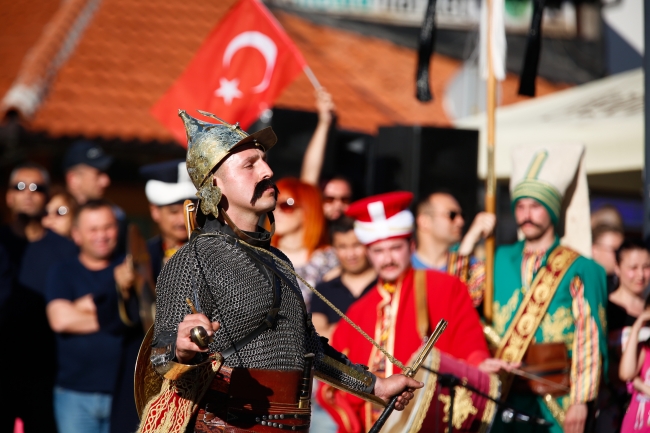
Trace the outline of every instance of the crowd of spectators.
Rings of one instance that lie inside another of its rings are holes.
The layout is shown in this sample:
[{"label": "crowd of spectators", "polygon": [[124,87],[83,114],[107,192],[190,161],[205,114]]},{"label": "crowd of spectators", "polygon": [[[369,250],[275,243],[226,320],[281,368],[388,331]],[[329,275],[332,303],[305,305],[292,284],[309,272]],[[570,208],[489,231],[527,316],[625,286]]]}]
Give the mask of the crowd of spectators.
[{"label": "crowd of spectators", "polygon": [[[8,347],[35,347],[47,356],[21,356],[19,361],[3,356],[2,367],[11,372],[4,384],[10,397],[0,416],[0,431],[12,431],[18,418],[25,432],[88,431],[126,431],[119,426],[123,419],[133,431],[138,420],[133,405],[111,397],[121,391],[120,378],[131,379],[132,363],[123,359],[123,347],[137,321],[137,303],[130,296],[133,274],[119,248],[120,232],[124,231],[125,216],[121,209],[101,198],[111,181],[106,171],[113,160],[99,147],[89,141],[73,143],[64,157],[65,188],[52,187],[49,174],[44,167],[30,162],[18,165],[10,173],[6,201],[10,214],[8,223],[0,228],[0,250],[2,282],[0,332]],[[119,311],[120,302],[126,308],[121,318]],[[141,342],[141,334],[129,337]]]},{"label": "crowd of spectators", "polygon": [[[125,257],[126,216],[122,209],[102,198],[111,181],[108,172],[113,159],[92,142],[84,141],[72,144],[64,159],[65,187],[52,187],[48,172],[38,164],[24,163],[11,170],[6,200],[10,219],[0,230],[0,336],[6,347],[25,347],[25,336],[38,336],[37,350],[49,357],[23,356],[17,364],[14,357],[0,356],[3,371],[11,371],[4,383],[6,392],[13,397],[0,410],[0,432],[11,431],[19,418],[25,432],[135,432],[138,420],[133,400],[132,373],[139,345],[144,335],[133,288],[135,279],[133,264]],[[273,244],[291,260],[298,275],[343,312],[376,285],[378,265],[370,262],[367,249],[354,234],[354,221],[344,214],[355,195],[350,182],[340,174],[323,180],[321,174],[328,131],[333,121],[331,96],[321,89],[316,96],[320,120],[305,153],[300,177],[279,179]],[[650,253],[643,243],[625,237],[623,222],[614,208],[608,206],[592,214],[592,258],[606,270],[609,296],[606,311],[609,340],[609,369],[599,397],[602,431],[631,430],[630,410],[637,419],[649,414],[640,414],[639,395],[650,400],[650,381],[643,380],[650,366],[646,353],[650,344],[640,336],[648,319],[647,290],[650,280]],[[421,198],[415,209],[417,232],[410,244],[410,266],[416,269],[433,269],[461,279],[476,309],[481,310],[486,273],[480,244],[495,228],[496,216],[481,211],[469,224],[457,199],[448,191],[437,191]],[[182,200],[195,198],[183,160],[143,168],[141,174],[146,178],[151,217],[160,233],[147,243],[154,282],[166,260],[188,240]],[[300,280],[303,296],[318,334],[330,338],[341,318]],[[315,403],[313,432],[335,432],[336,426]],[[179,186],[171,196],[163,187],[165,182]],[[25,379],[38,371],[38,379],[25,386]],[[632,404],[624,423],[622,419],[631,400]]]}]

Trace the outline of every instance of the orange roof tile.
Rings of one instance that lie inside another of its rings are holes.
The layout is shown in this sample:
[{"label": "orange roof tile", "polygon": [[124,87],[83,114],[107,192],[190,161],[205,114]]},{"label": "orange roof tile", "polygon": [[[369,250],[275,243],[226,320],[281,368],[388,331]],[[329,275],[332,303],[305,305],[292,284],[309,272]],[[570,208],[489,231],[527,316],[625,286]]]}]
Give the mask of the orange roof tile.
[{"label": "orange roof tile", "polygon": [[51,79],[57,73],[59,66],[65,62],[72,51],[92,16],[99,0],[68,0],[63,2],[44,29],[41,36],[33,47],[29,51],[23,62],[20,70],[14,83],[2,100],[2,110],[9,108],[15,108],[22,114],[29,117],[38,109]]},{"label": "orange roof tile", "polygon": [[172,136],[149,113],[149,109],[183,71],[206,36],[235,0],[212,2],[152,1],[104,0],[70,60],[62,67],[52,85],[49,96],[32,121],[31,128],[55,135],[81,135],[111,139],[172,141]]},{"label": "orange roof tile", "polygon": [[27,53],[39,39],[44,28],[59,8],[59,2],[48,0],[36,0],[25,2],[6,0],[0,2],[0,16],[4,18],[0,30],[0,97],[6,93],[16,78]]},{"label": "orange roof tile", "polygon": [[[30,129],[46,132],[54,136],[82,136],[112,139],[172,142],[172,135],[150,115],[149,109],[182,72],[214,25],[220,20],[235,0],[221,0],[217,2],[183,2],[179,0],[155,1],[103,0],[69,60],[61,67],[53,81],[48,95],[28,125]],[[380,39],[315,24],[287,13],[277,12],[276,16],[299,48],[321,83],[332,93],[341,127],[374,134],[379,126],[399,124],[451,125],[442,104],[445,86],[460,67],[460,62],[440,55],[433,56],[432,69],[434,101],[423,105],[415,99],[415,79],[416,52]],[[303,110],[315,110],[313,88],[303,74],[285,90],[276,103],[278,107]],[[556,90],[557,86],[541,81],[538,93]],[[515,100],[505,92],[504,103]],[[510,75],[507,81],[517,82],[516,77]]]}]

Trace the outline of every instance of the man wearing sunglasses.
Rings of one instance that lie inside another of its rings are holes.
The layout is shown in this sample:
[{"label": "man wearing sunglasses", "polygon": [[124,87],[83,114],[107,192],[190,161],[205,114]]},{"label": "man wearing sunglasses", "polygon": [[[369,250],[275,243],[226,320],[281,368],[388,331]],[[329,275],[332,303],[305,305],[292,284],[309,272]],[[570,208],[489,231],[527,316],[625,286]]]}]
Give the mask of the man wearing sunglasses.
[{"label": "man wearing sunglasses", "polygon": [[461,237],[465,223],[463,212],[459,203],[451,194],[444,192],[436,192],[422,199],[419,203],[416,210],[417,242],[417,249],[412,256],[412,264],[415,269],[435,269],[458,277],[466,284],[474,306],[478,307],[482,303],[485,278],[485,272],[484,263],[472,255],[478,242],[493,231],[496,220],[495,215],[484,212],[477,214],[465,237]]},{"label": "man wearing sunglasses", "polygon": [[323,200],[323,209],[325,216],[328,221],[334,221],[344,215],[348,208],[352,200],[352,188],[349,181],[345,178],[341,176],[335,176],[322,182]]},{"label": "man wearing sunglasses", "polygon": [[319,187],[323,196],[323,212],[327,221],[331,222],[343,216],[352,199],[352,188],[348,179],[339,175],[320,180],[330,128],[334,119],[335,106],[331,95],[322,87],[315,92],[318,117],[318,123],[305,152],[302,163],[300,180]]},{"label": "man wearing sunglasses", "polygon": [[38,241],[46,234],[41,222],[48,196],[49,175],[45,169],[39,165],[32,163],[26,163],[16,167],[10,174],[9,183],[6,195],[6,203],[11,215],[11,221],[9,226],[3,228],[0,240],[4,243],[17,270],[25,248],[28,242]]},{"label": "man wearing sunglasses", "polygon": [[45,277],[50,265],[61,258],[75,253],[76,249],[71,241],[43,227],[42,219],[45,214],[45,207],[48,200],[49,182],[49,173],[41,166],[34,163],[25,163],[18,166],[11,172],[6,197],[6,202],[11,214],[11,222],[0,229],[0,239],[9,253],[16,279],[24,286],[42,295],[44,294]]}]

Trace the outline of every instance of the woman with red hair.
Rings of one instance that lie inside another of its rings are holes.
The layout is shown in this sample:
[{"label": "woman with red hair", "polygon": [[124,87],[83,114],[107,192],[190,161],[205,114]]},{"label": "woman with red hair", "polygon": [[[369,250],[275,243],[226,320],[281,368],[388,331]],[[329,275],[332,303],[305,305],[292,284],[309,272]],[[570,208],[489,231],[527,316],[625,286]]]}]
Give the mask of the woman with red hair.
[{"label": "woman with red hair", "polygon": [[[314,186],[303,182],[295,178],[284,178],[277,182],[279,193],[276,208],[274,213],[276,220],[276,230],[271,244],[280,249],[293,263],[296,273],[305,279],[310,285],[314,286],[323,279],[324,275],[338,265],[335,254],[327,244],[327,228],[326,221],[322,208],[322,200],[319,190]],[[310,304],[311,292],[303,283],[299,281],[303,295],[308,308]]]}]

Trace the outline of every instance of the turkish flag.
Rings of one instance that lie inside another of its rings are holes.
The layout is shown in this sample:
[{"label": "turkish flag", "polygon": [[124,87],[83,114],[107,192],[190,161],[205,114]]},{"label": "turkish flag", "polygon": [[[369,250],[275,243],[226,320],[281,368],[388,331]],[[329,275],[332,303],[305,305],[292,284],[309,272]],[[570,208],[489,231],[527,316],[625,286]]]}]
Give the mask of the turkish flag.
[{"label": "turkish flag", "polygon": [[152,108],[152,114],[168,128],[179,142],[186,146],[186,136],[183,123],[178,116],[178,109],[184,109],[191,114],[198,109],[210,112],[230,123],[239,122],[244,130],[251,125],[265,109],[269,108],[285,87],[306,67],[306,63],[298,49],[264,5],[259,0],[240,0],[213,29],[181,76]]}]

